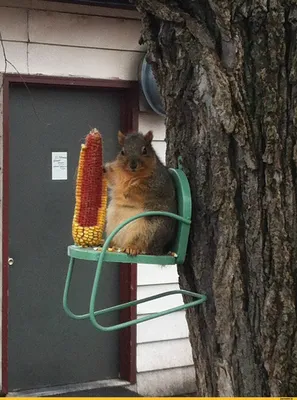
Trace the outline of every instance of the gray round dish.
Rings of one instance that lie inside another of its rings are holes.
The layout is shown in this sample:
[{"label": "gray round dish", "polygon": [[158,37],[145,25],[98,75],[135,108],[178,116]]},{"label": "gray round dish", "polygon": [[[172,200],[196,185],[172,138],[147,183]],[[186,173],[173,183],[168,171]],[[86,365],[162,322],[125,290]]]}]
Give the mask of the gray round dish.
[{"label": "gray round dish", "polygon": [[140,81],[143,93],[148,103],[153,110],[153,111],[162,116],[165,116],[165,112],[158,86],[151,67],[147,62],[145,56],[142,62]]}]

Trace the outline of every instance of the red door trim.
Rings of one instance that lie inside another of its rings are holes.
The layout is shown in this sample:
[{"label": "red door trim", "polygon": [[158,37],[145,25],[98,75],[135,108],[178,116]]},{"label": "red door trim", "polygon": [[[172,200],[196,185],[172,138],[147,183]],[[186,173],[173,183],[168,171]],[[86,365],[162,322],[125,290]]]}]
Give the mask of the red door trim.
[{"label": "red door trim", "polygon": [[[11,74],[5,74],[3,86],[3,201],[2,230],[3,234],[2,245],[2,263],[3,267],[2,276],[2,390],[2,394],[8,394],[8,307],[9,295],[8,266],[7,262],[8,258],[9,222],[8,218],[9,196],[9,91],[11,84],[15,84],[53,86],[83,88],[106,88],[121,91],[123,94],[123,99],[121,107],[121,129],[125,132],[138,130],[138,83],[134,81],[110,80],[75,78],[69,78],[25,75],[19,76]],[[134,384],[136,381],[136,326],[122,330],[120,337],[120,377]],[[122,264],[120,271],[120,296],[121,302],[124,302],[136,299],[137,279],[137,264]],[[132,318],[136,318],[136,306],[130,309],[121,311],[120,318],[121,321],[126,321]]]}]

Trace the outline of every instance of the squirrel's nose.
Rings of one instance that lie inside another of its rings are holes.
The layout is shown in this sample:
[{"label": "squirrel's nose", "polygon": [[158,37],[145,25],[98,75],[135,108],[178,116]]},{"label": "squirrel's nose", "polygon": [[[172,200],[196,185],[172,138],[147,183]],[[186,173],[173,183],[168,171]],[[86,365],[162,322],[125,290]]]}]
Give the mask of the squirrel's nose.
[{"label": "squirrel's nose", "polygon": [[130,166],[131,170],[135,170],[137,167],[137,161],[136,160],[132,160],[130,163]]}]

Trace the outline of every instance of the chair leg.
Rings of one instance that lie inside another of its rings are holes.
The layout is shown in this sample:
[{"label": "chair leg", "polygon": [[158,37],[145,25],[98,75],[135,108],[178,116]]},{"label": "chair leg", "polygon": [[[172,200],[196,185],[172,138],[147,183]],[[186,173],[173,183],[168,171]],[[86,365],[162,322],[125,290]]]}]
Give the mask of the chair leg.
[{"label": "chair leg", "polygon": [[[98,260],[92,290],[90,302],[89,315],[91,322],[96,329],[103,331],[113,331],[125,328],[155,318],[198,305],[206,301],[206,296],[204,295],[183,290],[177,290],[163,293],[143,299],[131,301],[126,303],[107,308],[99,311],[95,311],[95,304],[104,258],[110,240],[112,236],[112,233],[107,239],[103,247]],[[174,294],[182,294],[189,295],[197,299],[193,301],[170,309],[155,313],[136,319],[122,323],[107,327],[99,324],[96,319],[96,316],[107,313],[123,309],[143,303]]]},{"label": "chair leg", "polygon": [[66,279],[63,296],[63,306],[64,310],[68,316],[74,319],[79,320],[86,319],[89,317],[89,313],[85,314],[75,314],[69,309],[68,302],[68,298],[69,290],[71,283],[73,272],[75,260],[72,256],[70,260],[67,274]]},{"label": "chair leg", "polygon": [[[118,305],[107,308],[99,311],[95,311],[90,309],[90,319],[94,327],[99,330],[108,332],[110,331],[114,331],[129,327],[143,322],[163,316],[168,314],[187,309],[191,307],[197,306],[205,302],[207,298],[205,295],[184,290],[176,290],[160,293],[160,294],[137,300],[132,301]],[[111,326],[107,327],[101,325],[97,322],[95,316],[123,309],[143,303],[147,302],[175,294],[187,295],[195,298],[195,300],[185,304],[181,304],[181,305],[145,316],[129,321]]]},{"label": "chair leg", "polygon": [[[89,313],[83,314],[75,314],[69,309],[68,302],[68,296],[71,283],[75,260],[72,256],[70,259],[65,285],[63,297],[63,307],[68,316],[74,319],[79,320],[90,318],[91,322],[96,329],[107,332],[119,330],[128,327],[178,311],[187,309],[201,304],[206,301],[206,296],[201,294],[183,290],[175,290],[162,293],[138,300],[136,300],[110,307],[101,310],[95,311],[95,304],[102,268],[104,257],[104,253],[99,258],[97,265],[91,296]],[[120,310],[143,303],[175,294],[179,294],[191,296],[195,298],[193,301],[165,310],[158,312],[129,321],[111,326],[103,326],[98,323],[96,319],[96,316]]]}]

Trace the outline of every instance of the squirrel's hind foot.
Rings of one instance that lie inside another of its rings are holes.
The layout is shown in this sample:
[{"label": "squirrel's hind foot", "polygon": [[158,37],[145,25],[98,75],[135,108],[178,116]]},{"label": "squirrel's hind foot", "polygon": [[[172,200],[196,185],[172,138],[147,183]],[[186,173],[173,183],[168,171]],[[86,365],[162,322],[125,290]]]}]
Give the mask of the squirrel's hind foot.
[{"label": "squirrel's hind foot", "polygon": [[133,246],[129,246],[131,247],[128,247],[124,249],[123,248],[123,252],[124,252],[132,256],[135,256],[143,253],[143,251]]}]

